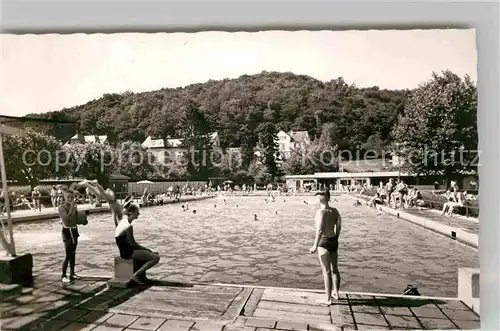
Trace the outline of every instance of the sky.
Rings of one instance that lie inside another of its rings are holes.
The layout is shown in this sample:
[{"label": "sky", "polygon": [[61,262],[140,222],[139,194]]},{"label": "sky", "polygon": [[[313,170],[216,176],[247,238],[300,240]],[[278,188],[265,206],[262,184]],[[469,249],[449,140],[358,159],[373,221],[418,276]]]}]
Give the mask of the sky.
[{"label": "sky", "polygon": [[375,86],[391,89],[414,88],[430,78],[433,71],[439,72],[448,69],[461,76],[468,75],[477,82],[477,59],[475,33],[473,29],[463,30],[307,31],[289,32],[285,31],[245,32],[231,33],[221,32],[134,34],[6,35],[0,35],[1,58],[0,65],[0,115],[22,116],[31,113],[41,113],[79,105],[100,97],[105,93],[139,92],[184,86],[195,83],[254,74],[264,71],[276,71],[307,75],[325,81],[342,77],[348,84],[353,83],[360,87]]}]

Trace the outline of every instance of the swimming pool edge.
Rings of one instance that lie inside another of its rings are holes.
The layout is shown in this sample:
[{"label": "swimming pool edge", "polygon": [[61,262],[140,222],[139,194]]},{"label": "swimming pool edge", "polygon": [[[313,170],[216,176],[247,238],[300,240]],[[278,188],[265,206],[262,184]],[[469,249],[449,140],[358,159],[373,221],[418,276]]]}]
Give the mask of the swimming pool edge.
[{"label": "swimming pool edge", "polygon": [[[57,218],[59,217],[57,211],[52,212],[19,216],[11,217],[12,223],[16,224],[28,222],[34,222],[47,220]],[[214,198],[217,196],[199,196],[201,197],[180,198],[179,201],[167,200],[163,205],[186,202],[197,201],[205,200],[210,198]],[[89,208],[85,207],[79,210],[88,210],[89,214],[93,214],[109,212],[109,208],[106,203],[101,206],[103,207],[95,207]],[[162,205],[152,205],[148,206],[141,206],[141,208],[153,207],[157,207]]]},{"label": "swimming pool edge", "polygon": [[[473,248],[479,249],[479,244],[478,235],[473,233],[468,232],[461,228],[454,227],[437,222],[421,216],[416,216],[401,210],[396,210],[386,206],[377,205],[378,209],[391,215],[435,232],[443,235],[454,240],[456,240]],[[341,194],[344,196],[356,200],[360,200],[365,205],[369,204],[366,200],[347,194]]]}]

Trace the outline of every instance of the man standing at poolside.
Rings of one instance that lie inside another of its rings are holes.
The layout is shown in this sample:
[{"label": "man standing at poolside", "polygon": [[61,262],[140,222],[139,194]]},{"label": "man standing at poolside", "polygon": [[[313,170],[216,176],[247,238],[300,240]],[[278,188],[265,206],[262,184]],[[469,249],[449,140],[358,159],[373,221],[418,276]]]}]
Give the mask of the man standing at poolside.
[{"label": "man standing at poolside", "polygon": [[[341,229],[341,216],[337,209],[329,206],[330,196],[330,192],[327,190],[322,192],[318,192],[320,207],[315,216],[316,234],[314,244],[310,250],[310,254],[318,251],[318,255],[323,274],[325,287],[326,300],[319,302],[330,306],[332,295],[334,299],[338,299],[341,278],[338,268],[338,240]],[[332,282],[333,284],[333,296],[332,293]]]}]

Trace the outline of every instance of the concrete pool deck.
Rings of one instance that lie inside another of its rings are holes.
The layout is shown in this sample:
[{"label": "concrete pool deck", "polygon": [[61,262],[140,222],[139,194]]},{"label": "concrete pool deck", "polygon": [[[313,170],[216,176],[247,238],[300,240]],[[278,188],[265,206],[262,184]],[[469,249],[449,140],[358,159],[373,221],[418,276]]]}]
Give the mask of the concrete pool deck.
[{"label": "concrete pool deck", "polygon": [[63,288],[57,275],[39,274],[31,288],[22,288],[13,293],[0,295],[0,326],[2,330],[123,330],[182,331],[207,330],[213,331],[258,330],[361,330],[372,329],[381,330],[398,329],[480,329],[480,317],[458,299],[446,298],[415,297],[365,293],[341,293],[341,298],[328,307],[319,305],[316,301],[324,296],[320,291],[218,284],[193,284],[169,282],[167,277],[151,284],[123,290],[108,289],[106,285],[107,279],[85,278]]},{"label": "concrete pool deck", "polygon": [[[377,205],[377,209],[391,215],[404,220],[441,234],[475,248],[479,248],[479,241],[478,237],[479,233],[479,221],[474,218],[468,218],[460,216],[451,216],[449,217],[440,215],[438,211],[429,209],[423,209],[421,210],[413,208],[403,209],[394,209],[385,205]],[[355,200],[359,199],[366,204],[371,197],[347,194],[342,194],[345,196]]]},{"label": "concrete pool deck", "polygon": [[[13,224],[25,222],[30,222],[50,219],[59,218],[58,213],[56,209],[50,207],[44,208],[39,212],[32,210],[21,210],[11,211],[11,218]],[[91,213],[98,213],[109,212],[109,208],[107,203],[103,203],[101,207],[96,207],[92,205],[88,204],[79,204],[78,207],[79,210],[87,210]],[[164,205],[176,203],[188,202],[202,200],[216,197],[212,195],[204,195],[202,196],[189,196],[181,197],[178,202],[172,200],[168,200],[164,201]],[[2,218],[2,219],[6,225],[6,213]],[[151,205],[154,206],[159,206],[157,205]]]}]

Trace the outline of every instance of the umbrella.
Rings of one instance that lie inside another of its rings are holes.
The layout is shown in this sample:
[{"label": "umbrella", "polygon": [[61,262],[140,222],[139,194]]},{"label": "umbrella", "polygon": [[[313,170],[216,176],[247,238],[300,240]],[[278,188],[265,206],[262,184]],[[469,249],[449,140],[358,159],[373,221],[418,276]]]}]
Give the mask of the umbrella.
[{"label": "umbrella", "polygon": [[137,184],[155,184],[152,182],[147,180],[144,180],[137,182]]}]

